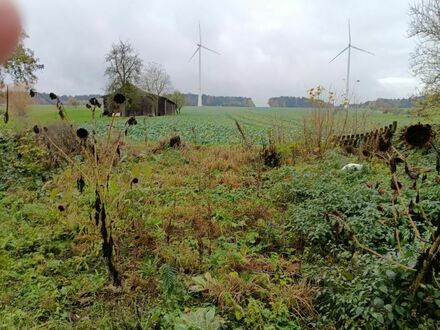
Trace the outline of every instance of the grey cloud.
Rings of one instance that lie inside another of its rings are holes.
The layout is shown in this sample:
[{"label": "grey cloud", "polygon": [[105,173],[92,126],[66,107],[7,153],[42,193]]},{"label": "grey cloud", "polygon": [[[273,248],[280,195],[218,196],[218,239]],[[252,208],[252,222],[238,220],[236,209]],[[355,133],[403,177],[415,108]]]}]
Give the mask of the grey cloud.
[{"label": "grey cloud", "polygon": [[204,44],[221,52],[221,56],[203,53],[203,69],[204,93],[216,95],[239,95],[252,97],[257,104],[264,106],[270,96],[289,95],[305,95],[308,88],[321,84],[343,93],[347,57],[342,56],[332,63],[327,62],[347,45],[347,18],[352,21],[353,44],[376,53],[375,57],[360,53],[353,53],[352,80],[361,80],[356,89],[357,98],[364,100],[379,97],[406,97],[413,92],[418,83],[409,70],[408,58],[415,42],[406,38],[409,0],[370,1],[280,0],[269,1],[255,0],[195,1],[143,0],[18,0],[22,10],[25,27],[30,37],[28,43],[47,67],[41,74],[37,89],[71,94],[103,92],[106,85],[104,56],[112,44],[120,39],[131,41],[145,62],[154,61],[163,64],[171,76],[174,87],[186,92],[197,92],[197,61],[187,62],[195,49],[198,36],[197,21],[201,20]]}]

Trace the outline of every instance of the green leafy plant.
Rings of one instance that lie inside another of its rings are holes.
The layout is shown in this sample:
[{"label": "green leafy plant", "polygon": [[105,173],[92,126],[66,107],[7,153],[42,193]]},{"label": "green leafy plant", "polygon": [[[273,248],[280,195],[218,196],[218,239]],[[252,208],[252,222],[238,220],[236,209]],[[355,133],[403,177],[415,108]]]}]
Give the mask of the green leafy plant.
[{"label": "green leafy plant", "polygon": [[215,315],[215,307],[207,307],[205,308],[198,308],[194,310],[184,314],[176,321],[174,330],[217,330],[221,328],[222,323],[222,319]]}]

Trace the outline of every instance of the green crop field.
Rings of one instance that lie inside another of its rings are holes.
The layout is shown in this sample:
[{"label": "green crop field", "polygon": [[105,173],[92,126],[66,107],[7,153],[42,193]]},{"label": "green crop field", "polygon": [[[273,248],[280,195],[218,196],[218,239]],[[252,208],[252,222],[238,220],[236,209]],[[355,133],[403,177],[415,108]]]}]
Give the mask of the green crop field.
[{"label": "green crop field", "polygon": [[[313,109],[295,108],[245,108],[223,107],[184,107],[180,115],[163,117],[137,117],[138,125],[129,129],[128,137],[138,141],[156,141],[168,138],[173,135],[179,135],[186,141],[197,144],[233,144],[241,142],[241,137],[234,120],[238,120],[248,140],[253,143],[266,143],[271,139],[278,141],[291,141],[296,133],[301,127],[303,120],[308,117]],[[403,110],[401,114],[384,113],[370,110],[352,110],[351,117],[359,117],[359,130],[387,125],[396,120],[401,127],[417,121],[417,118],[407,115]],[[58,115],[56,106],[33,106],[29,112],[27,118],[19,119],[11,117],[13,126],[26,126],[31,127],[36,124],[47,125],[57,121]],[[70,120],[79,125],[89,127],[93,126],[90,110],[84,107],[67,107],[66,111]],[[97,130],[99,134],[105,131],[109,119],[100,117],[101,112],[97,110]],[[122,127],[126,119],[119,117],[116,121],[117,126]]]}]

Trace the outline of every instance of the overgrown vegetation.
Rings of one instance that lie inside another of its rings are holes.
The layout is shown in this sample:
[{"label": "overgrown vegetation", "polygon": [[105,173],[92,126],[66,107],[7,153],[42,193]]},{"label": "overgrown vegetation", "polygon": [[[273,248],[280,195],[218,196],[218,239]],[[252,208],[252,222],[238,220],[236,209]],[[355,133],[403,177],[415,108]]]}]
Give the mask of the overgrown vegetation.
[{"label": "overgrown vegetation", "polygon": [[[239,120],[235,120],[237,144],[224,146],[203,146],[184,137],[171,148],[169,137],[177,138],[175,129],[165,142],[137,142],[125,138],[133,135],[131,125],[143,121],[135,117],[123,122],[111,117],[105,131],[100,132],[99,103],[95,98],[89,101],[90,122],[87,128],[67,124],[69,116],[60,100],[52,94],[62,124],[44,126],[36,125],[32,129],[15,135],[2,128],[0,239],[1,253],[0,320],[8,328],[41,327],[51,329],[65,328],[210,329],[376,329],[435,328],[438,324],[440,305],[439,271],[438,266],[439,164],[436,139],[430,126],[416,125],[394,136],[394,142],[366,157],[361,153],[349,156],[334,145],[332,135],[338,131],[331,112],[311,113],[293,143],[272,133],[267,136],[268,144],[257,145]],[[341,171],[342,165],[359,160],[365,167],[359,171]]]},{"label": "overgrown vegetation", "polygon": [[[440,329],[440,130],[432,106],[439,106],[439,0],[422,0],[409,7],[412,20],[409,33],[420,41],[412,58],[412,67],[426,85],[425,97],[418,99],[418,108],[402,111],[397,107],[410,104],[408,100],[381,100],[369,105],[383,107],[382,112],[351,109],[347,99],[338,107],[335,95],[319,86],[309,91],[309,98],[271,98],[270,107],[293,104],[311,108],[301,110],[255,109],[251,98],[209,98],[213,102],[247,105],[249,109],[183,109],[186,96],[177,91],[169,95],[178,107],[179,116],[164,118],[116,118],[111,112],[101,112],[101,101],[93,95],[82,109],[74,98],[69,100],[70,110],[55,93],[47,94],[54,106],[36,114],[28,105],[37,92],[23,93],[36,79],[35,72],[43,68],[32,51],[23,46],[24,35],[11,59],[0,67],[0,89],[7,88],[0,132],[0,327],[7,329],[328,329]],[[137,99],[132,86],[141,85],[156,96],[170,92],[171,80],[162,66],[151,62],[144,72],[143,62],[129,42],[120,41],[106,54],[109,101],[118,110]],[[12,79],[17,86],[4,85],[5,78]]]}]

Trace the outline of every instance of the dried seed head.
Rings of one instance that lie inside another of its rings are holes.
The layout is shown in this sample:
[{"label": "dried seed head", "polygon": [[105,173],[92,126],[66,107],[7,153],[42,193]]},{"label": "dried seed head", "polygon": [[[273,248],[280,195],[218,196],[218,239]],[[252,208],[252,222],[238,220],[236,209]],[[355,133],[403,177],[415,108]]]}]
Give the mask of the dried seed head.
[{"label": "dried seed head", "polygon": [[116,94],[115,94],[113,99],[116,104],[121,104],[125,102],[126,98],[123,94],[118,93]]},{"label": "dried seed head", "polygon": [[92,106],[88,103],[87,102],[86,107],[89,109],[91,109]]},{"label": "dried seed head", "polygon": [[51,100],[56,100],[58,98],[56,94],[54,93],[50,93],[49,96]]},{"label": "dried seed head", "polygon": [[433,137],[433,133],[432,129],[430,125],[424,125],[420,124],[412,125],[407,127],[402,135],[402,140],[406,143],[408,147],[413,148],[422,148],[428,145],[431,141]]},{"label": "dried seed head", "polygon": [[65,207],[62,205],[60,205],[59,204],[58,209],[60,212],[64,212],[65,211]]},{"label": "dried seed head", "polygon": [[39,129],[38,125],[36,125],[33,127],[33,131],[35,134],[39,134],[40,133],[40,129]]},{"label": "dried seed head", "polygon": [[391,145],[391,140],[389,139],[387,139],[382,136],[379,138],[378,145],[378,150],[382,152],[386,152],[390,149]]},{"label": "dried seed head", "polygon": [[92,106],[95,106],[99,108],[101,107],[101,105],[97,99],[93,97],[93,98],[90,99],[89,102]]},{"label": "dried seed head", "polygon": [[83,140],[87,138],[89,134],[87,130],[84,128],[79,128],[76,133],[79,138]]},{"label": "dried seed head", "polygon": [[132,184],[137,184],[139,182],[138,177],[137,179],[136,177],[132,179]]},{"label": "dried seed head", "polygon": [[126,123],[128,126],[137,125],[137,121],[135,117],[130,117]]},{"label": "dried seed head", "polygon": [[85,186],[86,185],[84,180],[82,176],[77,180],[77,186],[78,190],[82,193]]},{"label": "dried seed head", "polygon": [[34,89],[30,89],[29,94],[31,98],[35,97],[37,93],[36,92]]},{"label": "dried seed head", "polygon": [[371,155],[370,151],[366,149],[363,149],[362,152],[363,156],[366,157],[370,157]]}]

